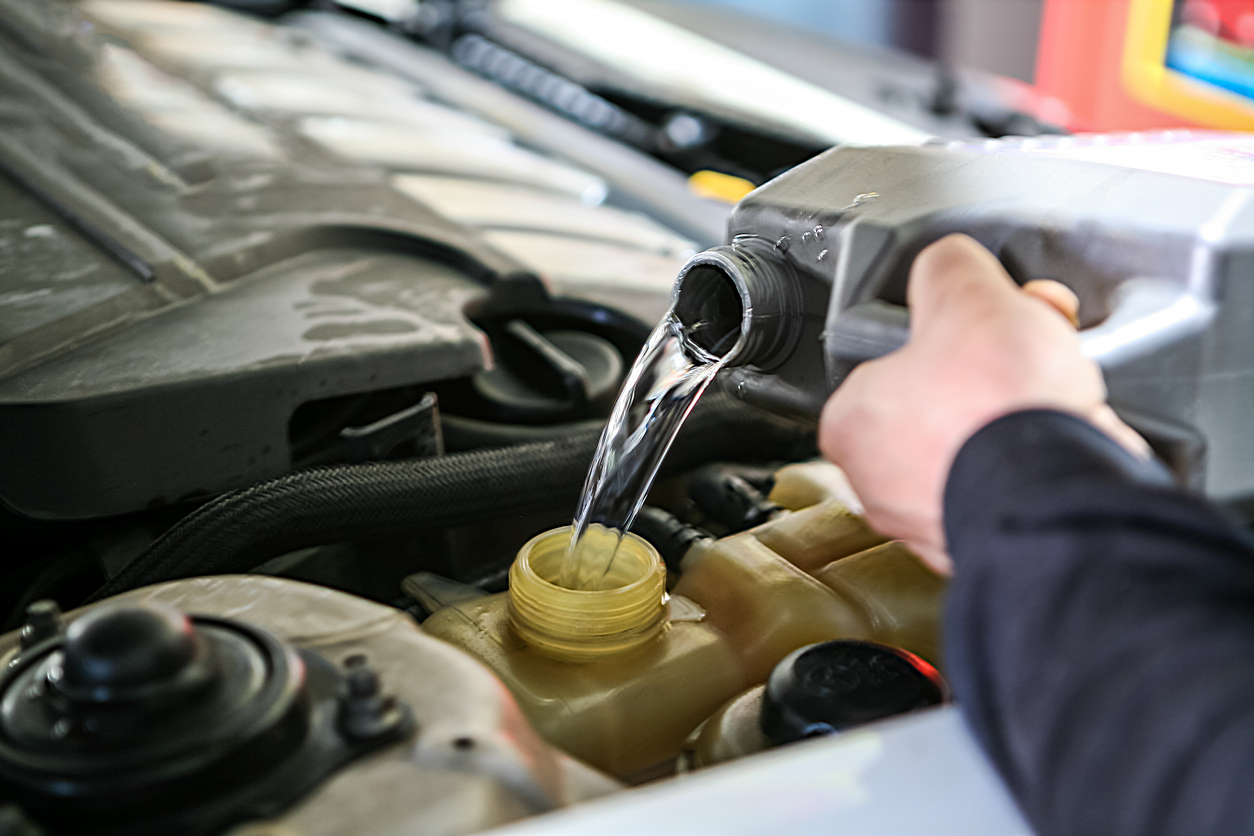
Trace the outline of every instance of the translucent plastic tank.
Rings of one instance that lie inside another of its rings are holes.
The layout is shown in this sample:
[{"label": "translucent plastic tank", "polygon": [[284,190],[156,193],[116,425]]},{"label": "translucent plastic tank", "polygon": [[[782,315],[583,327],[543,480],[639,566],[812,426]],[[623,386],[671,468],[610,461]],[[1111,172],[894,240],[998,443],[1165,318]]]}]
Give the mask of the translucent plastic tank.
[{"label": "translucent plastic tank", "polygon": [[776,472],[771,501],[798,512],[757,527],[752,532],[756,538],[797,567],[810,574],[865,613],[876,626],[879,641],[911,651],[935,664],[940,665],[939,624],[946,581],[928,568],[900,542],[891,543],[868,526],[861,514],[861,505],[841,469],[822,460],[789,465]]},{"label": "translucent plastic tank", "polygon": [[750,683],[763,682],[777,663],[791,651],[808,644],[841,637],[865,638],[869,628],[861,614],[835,595],[828,587],[771,551],[750,533],[718,540],[697,542],[683,559],[681,577],[675,588],[676,593],[694,600],[707,610],[709,623],[726,636],[736,651]]},{"label": "translucent plastic tank", "polygon": [[595,591],[571,590],[553,584],[569,540],[569,529],[558,529],[536,537],[523,547],[510,572],[510,592],[445,607],[423,623],[424,630],[469,652],[491,667],[513,694],[542,737],[573,755],[616,775],[627,776],[673,759],[687,734],[727,699],[749,684],[726,637],[701,620],[700,608],[678,599],[665,600],[665,570],[654,548],[638,537],[627,535],[611,570],[611,588]]},{"label": "translucent plastic tank", "polygon": [[863,615],[872,635],[858,637],[905,649],[941,667],[939,632],[945,580],[927,567],[899,541],[893,541],[831,563],[816,572],[815,577]]},{"label": "translucent plastic tank", "polygon": [[681,577],[666,601],[665,571],[655,550],[642,539],[628,534],[612,566],[609,589],[595,591],[568,589],[554,584],[569,538],[569,528],[548,532],[525,544],[510,571],[510,593],[458,601],[438,611],[422,625],[426,631],[464,649],[490,666],[508,687],[542,736],[575,756],[618,776],[636,775],[676,756],[689,732],[733,695],[766,679],[775,665],[799,647],[835,639],[860,639],[898,646],[937,663],[937,626],[944,583],[898,542],[887,543],[848,507],[857,501],[811,466],[781,474],[771,498],[797,507],[817,501],[747,532],[718,540],[697,540],[682,561]]},{"label": "translucent plastic tank", "polygon": [[780,517],[748,532],[719,540],[697,542],[684,558],[675,593],[692,599],[708,611],[710,624],[726,634],[739,654],[750,681],[763,682],[773,666],[791,652],[807,644],[841,638],[863,639],[901,647],[939,665],[938,625],[945,582],[898,542],[887,543],[837,499]]}]

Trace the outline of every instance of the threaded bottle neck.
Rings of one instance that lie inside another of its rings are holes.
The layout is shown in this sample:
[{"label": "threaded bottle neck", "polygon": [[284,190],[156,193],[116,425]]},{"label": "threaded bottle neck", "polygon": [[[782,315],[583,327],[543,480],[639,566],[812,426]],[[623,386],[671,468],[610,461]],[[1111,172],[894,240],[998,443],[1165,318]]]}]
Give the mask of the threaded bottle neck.
[{"label": "threaded bottle neck", "polygon": [[785,361],[796,346],[801,320],[799,283],[792,266],[776,247],[761,239],[742,236],[729,245],[716,246],[692,257],[680,271],[673,294],[672,313],[687,333],[701,333],[704,337],[693,340],[704,350],[724,360],[729,367],[752,365],[767,370]]},{"label": "threaded bottle neck", "polygon": [[635,649],[656,638],[665,625],[665,569],[654,547],[633,534],[624,535],[603,590],[573,590],[555,584],[570,540],[570,526],[540,534],[523,546],[509,572],[510,589],[508,611],[514,630],[533,652],[565,662],[590,662]]}]

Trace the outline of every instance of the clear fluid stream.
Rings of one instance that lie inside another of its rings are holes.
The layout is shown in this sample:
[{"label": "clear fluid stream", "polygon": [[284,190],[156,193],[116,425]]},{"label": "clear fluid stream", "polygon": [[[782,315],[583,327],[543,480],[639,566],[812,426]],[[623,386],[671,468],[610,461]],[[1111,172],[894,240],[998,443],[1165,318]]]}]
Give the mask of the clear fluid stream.
[{"label": "clear fluid stream", "polygon": [[628,374],[593,459],[573,523],[571,541],[557,583],[571,589],[600,589],[621,541],[643,503],[661,463],[689,412],[730,355],[725,350],[717,353],[703,349],[702,328],[713,323],[682,324],[673,310],[656,326]]}]

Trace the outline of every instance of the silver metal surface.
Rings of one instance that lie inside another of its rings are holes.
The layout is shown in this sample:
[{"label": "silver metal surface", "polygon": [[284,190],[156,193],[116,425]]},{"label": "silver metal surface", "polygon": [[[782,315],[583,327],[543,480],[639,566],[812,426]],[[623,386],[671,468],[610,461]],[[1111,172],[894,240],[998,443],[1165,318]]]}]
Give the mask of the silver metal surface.
[{"label": "silver metal surface", "polygon": [[493,836],[626,836],[645,833],[723,836],[781,834],[793,836],[1023,836],[1032,832],[969,734],[956,708],[949,706],[870,726],[838,736],[800,743],[662,783],[624,792],[603,799],[492,831]]}]

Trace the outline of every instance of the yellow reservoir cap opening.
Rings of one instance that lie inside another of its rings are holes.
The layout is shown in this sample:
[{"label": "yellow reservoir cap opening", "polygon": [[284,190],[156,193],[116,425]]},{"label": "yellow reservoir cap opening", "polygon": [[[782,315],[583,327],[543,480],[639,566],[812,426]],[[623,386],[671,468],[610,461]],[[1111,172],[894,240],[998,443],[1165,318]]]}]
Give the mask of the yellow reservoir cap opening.
[{"label": "yellow reservoir cap opening", "polygon": [[515,632],[534,652],[559,661],[586,663],[634,649],[654,640],[666,625],[665,590],[666,569],[654,547],[634,534],[624,535],[603,590],[573,590],[555,584],[571,538],[570,526],[540,534],[524,545],[510,569],[508,614]]}]

